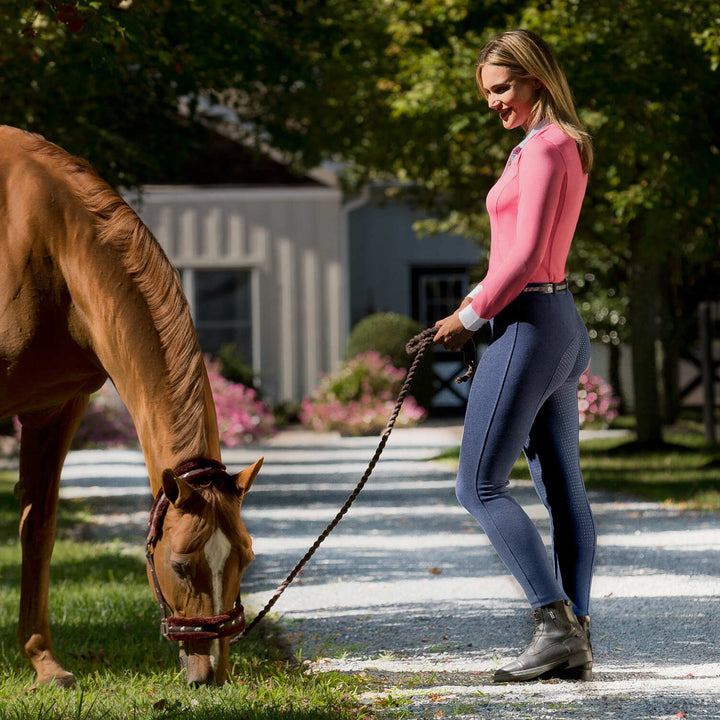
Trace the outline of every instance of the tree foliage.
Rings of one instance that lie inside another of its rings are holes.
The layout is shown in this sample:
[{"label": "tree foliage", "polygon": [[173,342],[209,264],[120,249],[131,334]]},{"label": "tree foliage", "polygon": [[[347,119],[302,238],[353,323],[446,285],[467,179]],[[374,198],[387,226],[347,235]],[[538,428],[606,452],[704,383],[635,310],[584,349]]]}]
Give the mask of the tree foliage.
[{"label": "tree foliage", "polygon": [[205,118],[220,104],[232,111],[235,129],[245,140],[281,150],[289,164],[304,170],[330,158],[341,162],[349,190],[373,179],[393,178],[395,191],[431,211],[433,219],[421,229],[464,232],[486,245],[489,239],[483,200],[519,136],[505,132],[479,95],[474,78],[475,56],[488,39],[510,27],[527,27],[541,33],[555,49],[569,77],[581,116],[594,137],[596,162],[570,263],[570,273],[586,323],[596,339],[613,344],[631,340],[640,365],[634,383],[636,400],[646,408],[645,437],[657,440],[660,412],[653,391],[656,338],[661,337],[669,357],[694,336],[692,313],[699,299],[717,297],[720,152],[720,4],[711,0],[596,0],[313,0],[236,2],[232,0],[41,0],[23,3],[5,0],[0,7],[0,86],[5,122],[36,131],[89,159],[112,183],[129,185],[171,173],[201,146],[192,121]]},{"label": "tree foliage", "polygon": [[[626,303],[634,365],[634,390],[640,440],[649,443],[660,442],[662,416],[657,382],[656,341],[663,343],[665,368],[676,368],[681,347],[693,340],[696,330],[695,309],[699,299],[717,297],[718,243],[719,208],[717,179],[720,168],[720,75],[714,70],[704,29],[713,17],[698,7],[675,0],[661,0],[650,5],[640,0],[627,0],[620,5],[607,2],[589,4],[566,0],[524,11],[526,25],[543,33],[563,54],[578,92],[582,94],[582,110],[595,139],[598,160],[593,176],[584,223],[578,235],[577,252],[598,259],[597,246],[604,245],[604,252],[627,261],[608,264],[608,272],[599,274],[605,289],[620,288]],[[665,417],[672,420],[676,378],[665,375]],[[704,3],[709,12],[714,4],[717,18],[717,4]],[[617,337],[628,340],[626,332]]]},{"label": "tree foliage", "polygon": [[[307,147],[305,165],[316,163],[320,156],[318,131],[309,121],[308,109],[297,105],[298,90],[312,85],[320,67],[335,67],[341,58],[343,25],[317,10],[336,3],[315,1],[289,3],[261,0],[239,3],[232,0],[93,0],[42,0],[27,3],[6,1],[1,6],[0,84],[5,122],[41,133],[90,160],[111,183],[130,185],[143,182],[161,170],[165,176],[197,150],[199,139],[189,122],[179,122],[178,109],[187,120],[197,120],[214,97],[228,97],[237,113],[239,127],[297,157],[303,144]],[[328,110],[335,103],[334,117],[340,116],[341,97],[333,98],[333,89],[324,88],[325,104],[313,108],[329,117]],[[353,20],[336,8],[344,23]],[[343,10],[353,3],[343,2]]]},{"label": "tree foliage", "polygon": [[[648,443],[660,442],[662,416],[656,366],[656,341],[663,342],[665,368],[676,368],[680,348],[695,337],[694,311],[699,299],[718,296],[718,212],[717,181],[720,169],[720,76],[718,72],[718,3],[663,0],[651,4],[640,0],[585,2],[574,0],[496,4],[458,0],[430,0],[418,3],[394,3],[389,15],[392,55],[397,59],[392,78],[382,82],[389,117],[368,130],[374,141],[354,152],[354,160],[371,174],[381,169],[409,183],[408,194],[438,214],[434,227],[471,233],[488,242],[482,200],[501,167],[510,146],[520,139],[502,131],[496,118],[483,110],[473,83],[473,61],[478,49],[492,36],[512,26],[529,27],[547,38],[560,57],[576,95],[580,114],[595,139],[596,163],[570,263],[571,275],[591,336],[608,343],[632,342],[635,368],[633,383],[640,439]],[[675,391],[670,372],[665,381],[665,396]],[[665,416],[672,419],[673,408],[667,403]]]}]

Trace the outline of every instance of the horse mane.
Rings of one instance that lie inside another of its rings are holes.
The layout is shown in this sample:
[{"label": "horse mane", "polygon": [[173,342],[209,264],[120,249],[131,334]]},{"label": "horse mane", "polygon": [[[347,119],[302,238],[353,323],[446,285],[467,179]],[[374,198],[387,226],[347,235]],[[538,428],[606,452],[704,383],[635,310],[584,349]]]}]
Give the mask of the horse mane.
[{"label": "horse mane", "polygon": [[202,354],[186,300],[177,273],[159,243],[133,210],[107,182],[100,178],[88,162],[73,156],[40,136],[25,133],[30,151],[48,159],[67,181],[67,185],[94,219],[97,241],[114,249],[127,272],[133,279],[146,304],[158,334],[171,405],[177,411],[171,423],[175,442],[173,451],[178,452],[196,440],[202,431],[205,400],[204,396],[205,374]]}]

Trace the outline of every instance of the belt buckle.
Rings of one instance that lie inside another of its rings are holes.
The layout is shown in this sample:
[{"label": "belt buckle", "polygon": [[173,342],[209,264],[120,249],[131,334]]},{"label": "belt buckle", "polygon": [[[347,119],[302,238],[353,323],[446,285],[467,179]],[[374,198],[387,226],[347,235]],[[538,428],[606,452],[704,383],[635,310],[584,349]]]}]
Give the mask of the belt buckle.
[{"label": "belt buckle", "polygon": [[545,286],[545,293],[548,294],[555,294],[556,290],[556,284],[554,283],[547,283]]}]

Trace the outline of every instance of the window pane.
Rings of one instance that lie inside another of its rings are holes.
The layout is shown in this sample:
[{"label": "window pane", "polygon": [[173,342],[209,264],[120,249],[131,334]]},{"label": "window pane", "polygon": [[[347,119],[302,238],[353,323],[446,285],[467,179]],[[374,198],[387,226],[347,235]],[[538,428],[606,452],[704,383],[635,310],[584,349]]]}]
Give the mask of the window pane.
[{"label": "window pane", "polygon": [[238,356],[250,366],[252,362],[252,345],[250,272],[245,270],[219,270],[217,271],[196,271],[194,275],[195,295],[195,323],[203,353],[217,354],[224,345],[233,345]]},{"label": "window pane", "polygon": [[453,313],[467,292],[468,284],[467,275],[454,273],[448,274],[437,273],[439,274],[427,274],[419,278],[419,320],[423,326],[430,327],[437,321]]},{"label": "window pane", "polygon": [[197,321],[224,321],[234,322],[241,319],[248,321],[250,316],[250,273],[246,271],[196,271],[195,276],[196,306]]},{"label": "window pane", "polygon": [[223,346],[230,345],[234,347],[234,354],[240,358],[247,366],[252,366],[252,339],[250,329],[244,330],[240,328],[228,326],[222,327],[199,323],[196,327],[202,351],[216,356]]}]

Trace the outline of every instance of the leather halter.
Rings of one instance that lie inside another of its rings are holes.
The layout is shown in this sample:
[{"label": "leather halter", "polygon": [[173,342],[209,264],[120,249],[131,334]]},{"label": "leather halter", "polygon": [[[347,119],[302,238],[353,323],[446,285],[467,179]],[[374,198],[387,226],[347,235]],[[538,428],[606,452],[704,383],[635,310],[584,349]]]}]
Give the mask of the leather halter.
[{"label": "leather halter", "polygon": [[[161,611],[161,634],[170,641],[177,641],[215,639],[231,636],[242,632],[246,624],[244,611],[239,593],[232,610],[216,616],[197,617],[167,616],[167,604],[160,587],[154,563],[154,550],[162,531],[162,525],[170,503],[162,488],[156,496],[150,514],[146,544],[146,556],[153,584],[155,596]],[[185,463],[178,467],[176,475],[185,480],[195,480],[225,474],[225,466],[216,461],[204,459]]]}]

